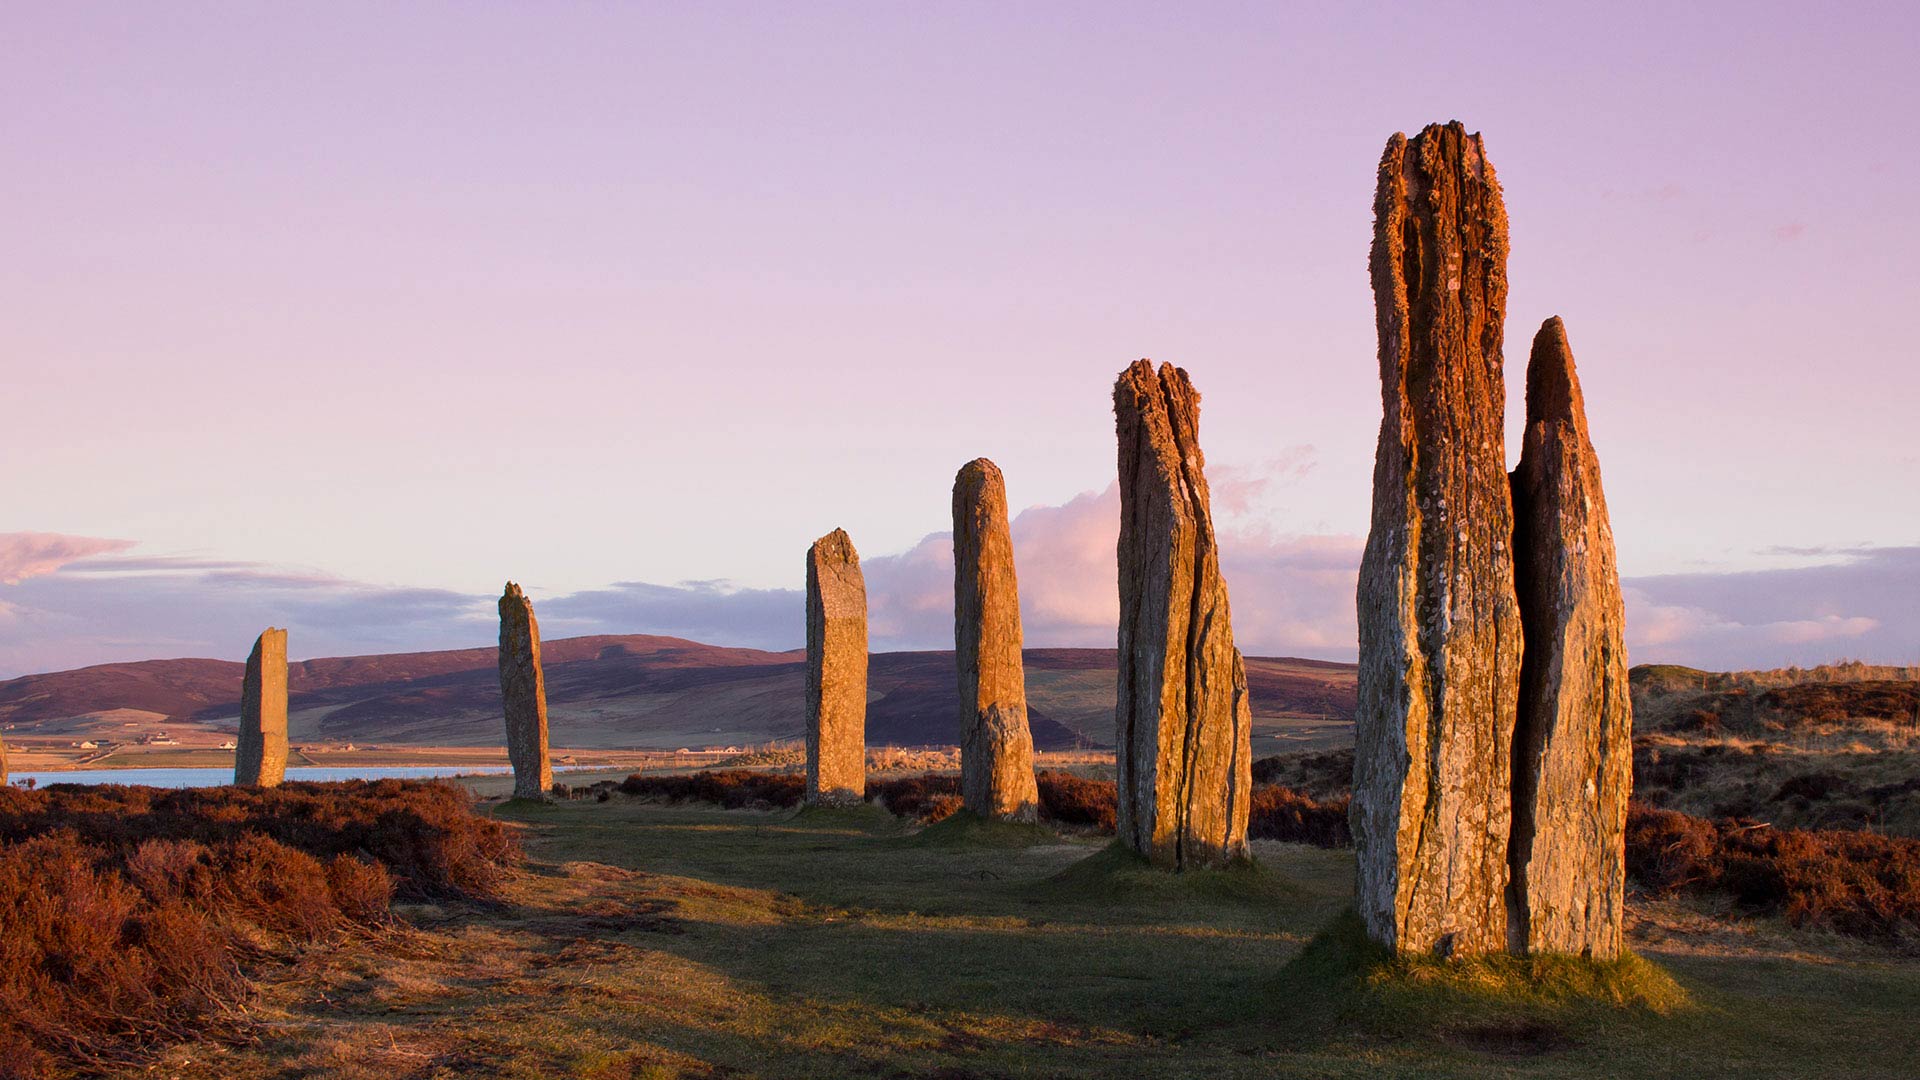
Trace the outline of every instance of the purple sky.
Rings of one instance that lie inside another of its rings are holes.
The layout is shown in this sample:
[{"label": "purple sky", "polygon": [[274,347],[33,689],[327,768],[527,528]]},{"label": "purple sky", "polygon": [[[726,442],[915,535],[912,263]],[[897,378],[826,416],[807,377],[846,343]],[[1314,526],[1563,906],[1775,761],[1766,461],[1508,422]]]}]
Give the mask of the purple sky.
[{"label": "purple sky", "polygon": [[526,582],[549,633],[643,630],[787,647],[801,640],[793,589],[810,539],[844,525],[894,594],[877,643],[939,645],[946,615],[937,588],[953,471],[982,453],[1004,467],[1014,507],[1032,507],[1019,553],[1033,644],[1109,641],[1113,374],[1141,355],[1183,364],[1206,396],[1202,435],[1234,544],[1228,584],[1248,651],[1352,655],[1351,573],[1365,521],[1379,402],[1366,259],[1374,166],[1388,134],[1456,117],[1484,133],[1512,215],[1509,385],[1542,318],[1563,315],[1579,362],[1632,601],[1634,657],[1739,667],[1834,658],[1920,661],[1919,372],[1910,322],[1920,303],[1916,17],[1911,5],[1609,5],[1602,11],[1485,3],[1389,16],[1350,5],[685,5],[334,5],[41,5],[8,11],[0,90],[0,348],[10,405],[0,444],[15,472],[0,505],[0,674],[159,655],[242,655],[260,624],[292,625],[294,655],[485,643],[501,581]]}]

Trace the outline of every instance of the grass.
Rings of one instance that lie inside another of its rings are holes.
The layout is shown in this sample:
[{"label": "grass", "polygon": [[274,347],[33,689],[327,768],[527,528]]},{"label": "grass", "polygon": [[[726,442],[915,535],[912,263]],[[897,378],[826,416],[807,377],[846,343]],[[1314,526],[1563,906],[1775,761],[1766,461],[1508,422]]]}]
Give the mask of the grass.
[{"label": "grass", "polygon": [[1344,911],[1284,968],[1272,986],[1275,997],[1308,1003],[1292,1033],[1297,1045],[1333,1044],[1359,1046],[1386,1041],[1422,1041],[1472,1049],[1500,1056],[1530,1057],[1565,1051],[1605,1037],[1607,1029],[1623,1021],[1657,1029],[1666,1018],[1699,1010],[1691,995],[1663,968],[1631,953],[1606,963],[1555,954],[1529,957],[1491,956],[1443,961],[1425,957],[1397,957],[1368,939],[1356,913]]},{"label": "grass", "polygon": [[1148,870],[1101,839],[1072,836],[1017,846],[924,840],[891,815],[848,811],[753,811],[619,799],[495,811],[522,824],[531,868],[507,886],[500,906],[402,905],[413,927],[380,944],[349,944],[290,966],[264,994],[257,1042],[182,1047],[154,1071],[217,1078],[662,1077],[1195,1077],[1609,1077],[1625,1075],[1880,1077],[1903,1074],[1920,1048],[1920,964],[1858,945],[1821,953],[1820,940],[1773,928],[1734,943],[1676,932],[1614,970],[1555,963],[1384,969],[1352,934],[1349,852],[1256,842],[1257,865],[1179,877]]}]

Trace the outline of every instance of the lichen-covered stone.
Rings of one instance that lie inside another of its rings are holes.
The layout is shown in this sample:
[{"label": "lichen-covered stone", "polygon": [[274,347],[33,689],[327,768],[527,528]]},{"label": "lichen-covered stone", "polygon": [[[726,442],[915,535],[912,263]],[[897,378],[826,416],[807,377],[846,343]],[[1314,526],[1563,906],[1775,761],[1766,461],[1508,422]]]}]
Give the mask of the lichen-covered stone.
[{"label": "lichen-covered stone", "polygon": [[287,707],[287,687],[288,673],[285,629],[268,628],[259,635],[246,663],[243,680],[240,725],[236,743],[235,785],[275,787],[284,780],[288,754]]},{"label": "lichen-covered stone", "polygon": [[538,626],[531,602],[518,584],[508,582],[498,603],[500,622],[498,665],[503,704],[508,755],[514,771],[514,798],[542,800],[549,796],[553,782],[549,749],[548,716]]},{"label": "lichen-covered stone", "polygon": [[1220,864],[1245,854],[1251,788],[1250,711],[1243,664],[1233,642],[1227,591],[1220,570],[1198,430],[1199,396],[1183,369],[1142,360],[1120,374],[1114,391],[1122,520],[1117,550],[1120,608],[1116,744],[1119,836],[1157,865],[1179,868]]},{"label": "lichen-covered stone", "polygon": [[1507,224],[1499,185],[1479,139],[1455,123],[1391,138],[1379,167],[1371,258],[1384,412],[1376,456],[1371,526],[1358,584],[1359,673],[1355,779],[1351,813],[1358,865],[1357,904],[1371,937],[1403,953],[1470,954],[1506,949],[1507,848],[1511,816],[1510,775],[1522,645],[1511,558],[1512,514],[1504,455],[1502,339],[1506,290]]},{"label": "lichen-covered stone", "polygon": [[994,463],[982,457],[963,466],[956,477],[952,495],[955,572],[955,639],[961,710],[962,797],[964,809],[985,818],[1024,822],[1037,821],[1038,798],[1024,684],[1021,617],[1003,474]]},{"label": "lichen-covered stone", "polygon": [[1562,322],[1552,317],[1534,339],[1527,375],[1527,421],[1520,464],[1512,475],[1515,575],[1525,641],[1514,758],[1509,935],[1515,951],[1548,951],[1612,958],[1621,950],[1625,883],[1624,831],[1632,779],[1632,718],[1623,601],[1599,465],[1590,440],[1580,385]]},{"label": "lichen-covered stone", "polygon": [[825,805],[851,805],[863,800],[865,788],[865,721],[867,702],[868,645],[866,592],[858,555],[846,531],[837,529],[812,544],[807,554],[807,670],[806,679],[807,803]]}]

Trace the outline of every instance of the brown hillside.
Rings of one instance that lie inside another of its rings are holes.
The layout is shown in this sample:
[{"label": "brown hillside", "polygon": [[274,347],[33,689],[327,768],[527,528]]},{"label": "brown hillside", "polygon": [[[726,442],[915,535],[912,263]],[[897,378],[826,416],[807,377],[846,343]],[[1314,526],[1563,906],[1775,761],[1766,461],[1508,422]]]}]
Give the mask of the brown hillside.
[{"label": "brown hillside", "polygon": [[[543,646],[554,742],[571,747],[679,747],[798,739],[802,733],[803,655],[720,647],[675,638],[634,635],[556,639]],[[291,664],[289,683],[292,727],[295,738],[442,745],[490,745],[499,741],[499,698],[494,648],[317,659]],[[19,735],[86,735],[87,715],[113,709],[134,709],[168,716],[175,722],[229,728],[236,713],[242,665],[229,661],[188,659],[105,665],[0,682],[0,721]],[[1110,745],[1116,656],[1113,650],[1037,649],[1026,652],[1031,721],[1037,746],[1047,749]],[[956,740],[957,688],[951,651],[876,653],[872,661],[868,741],[875,745],[950,744]],[[1256,722],[1311,717],[1338,724],[1350,721],[1355,704],[1352,666],[1290,659],[1247,658]]]}]

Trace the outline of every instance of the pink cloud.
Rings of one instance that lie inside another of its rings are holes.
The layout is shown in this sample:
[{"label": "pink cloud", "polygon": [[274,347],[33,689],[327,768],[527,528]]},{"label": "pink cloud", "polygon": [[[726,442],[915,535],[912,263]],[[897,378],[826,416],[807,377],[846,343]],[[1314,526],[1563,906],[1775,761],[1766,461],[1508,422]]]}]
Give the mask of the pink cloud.
[{"label": "pink cloud", "polygon": [[127,550],[135,545],[136,541],[76,536],[54,533],[19,532],[0,534],[0,584],[16,585],[30,578],[55,572],[70,563],[93,556]]}]

